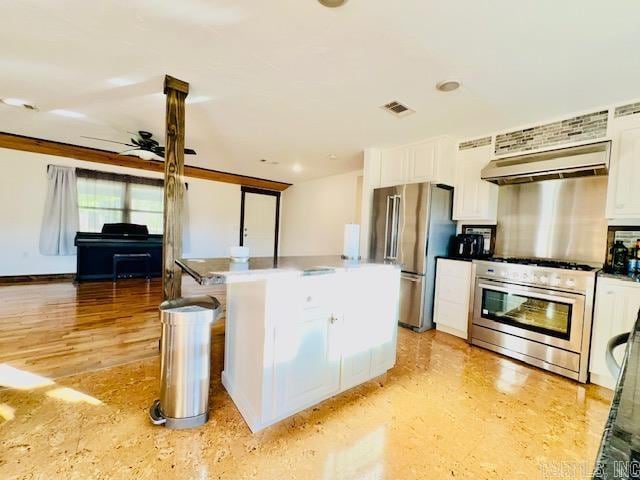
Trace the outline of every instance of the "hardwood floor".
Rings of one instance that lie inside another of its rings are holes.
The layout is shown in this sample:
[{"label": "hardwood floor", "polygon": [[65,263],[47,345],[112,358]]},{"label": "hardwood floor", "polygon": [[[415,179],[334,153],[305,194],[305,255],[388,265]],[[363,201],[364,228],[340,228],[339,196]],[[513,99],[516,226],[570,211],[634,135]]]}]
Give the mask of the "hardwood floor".
[{"label": "hardwood floor", "polygon": [[[161,278],[148,281],[141,279],[119,280],[116,285],[110,282],[94,282],[75,285],[68,281],[39,284],[0,285],[0,362],[35,373],[53,378],[85,372],[157,356],[160,330],[158,307],[162,300]],[[224,304],[225,289],[220,287],[201,287],[188,277],[183,277],[183,295],[193,295],[205,292],[214,295]]]}]

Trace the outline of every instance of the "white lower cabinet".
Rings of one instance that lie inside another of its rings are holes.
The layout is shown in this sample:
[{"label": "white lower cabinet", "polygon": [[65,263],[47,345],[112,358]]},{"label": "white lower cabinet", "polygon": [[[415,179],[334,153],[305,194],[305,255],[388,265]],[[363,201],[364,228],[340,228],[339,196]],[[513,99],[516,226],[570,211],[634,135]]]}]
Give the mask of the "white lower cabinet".
[{"label": "white lower cabinet", "polygon": [[[603,277],[598,277],[596,288],[596,295],[590,353],[590,376],[591,382],[608,388],[614,388],[617,379],[612,376],[607,367],[605,358],[608,340],[619,334],[631,331],[635,323],[640,307],[640,284],[618,279]],[[621,346],[615,351],[616,360],[621,363],[624,353],[624,347]]]},{"label": "white lower cabinet", "polygon": [[466,339],[468,336],[468,317],[470,309],[471,294],[473,275],[472,276],[473,264],[469,261],[446,259],[439,258],[437,262],[436,271],[436,281],[434,301],[434,320],[436,324],[436,329]]},{"label": "white lower cabinet", "polygon": [[313,405],[329,397],[384,373],[395,364],[400,270],[390,266],[372,265],[337,273],[307,276],[275,277],[266,280],[227,285],[227,319],[223,383],[252,431],[257,431]]},{"label": "white lower cabinet", "polygon": [[[275,329],[275,347],[278,360],[275,365],[275,391],[278,398],[279,408],[286,412],[304,408],[318,398],[323,398],[338,391],[340,386],[340,358],[336,344],[337,326],[329,319],[332,312],[322,307],[316,307],[304,311],[299,322],[282,326]],[[284,355],[277,354],[283,351]]]}]

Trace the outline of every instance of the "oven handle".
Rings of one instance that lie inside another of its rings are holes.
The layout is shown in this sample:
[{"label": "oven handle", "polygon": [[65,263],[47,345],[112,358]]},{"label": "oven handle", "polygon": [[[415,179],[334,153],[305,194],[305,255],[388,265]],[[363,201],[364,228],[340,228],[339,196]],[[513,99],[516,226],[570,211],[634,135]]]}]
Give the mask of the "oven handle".
[{"label": "oven handle", "polygon": [[477,288],[481,289],[485,288],[510,294],[516,294],[544,300],[555,301],[563,303],[576,304],[578,299],[582,299],[580,295],[568,294],[572,297],[567,296],[551,295],[543,293],[536,289],[530,289],[528,290],[520,289],[514,286],[514,288],[508,288],[500,286],[496,284],[484,283],[478,283]]}]

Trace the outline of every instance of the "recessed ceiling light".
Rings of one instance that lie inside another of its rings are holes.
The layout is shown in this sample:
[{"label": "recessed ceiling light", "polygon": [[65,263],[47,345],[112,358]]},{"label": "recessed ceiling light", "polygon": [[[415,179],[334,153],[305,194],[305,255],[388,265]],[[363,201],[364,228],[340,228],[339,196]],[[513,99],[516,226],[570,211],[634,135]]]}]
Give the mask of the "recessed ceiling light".
[{"label": "recessed ceiling light", "polygon": [[439,91],[445,92],[448,92],[453,91],[457,89],[461,86],[461,82],[460,82],[456,80],[448,80],[446,81],[437,82],[436,87]]},{"label": "recessed ceiling light", "polygon": [[55,109],[50,111],[50,113],[57,115],[66,117],[71,118],[85,118],[86,116],[85,114],[77,112],[61,109]]},{"label": "recessed ceiling light", "polygon": [[7,105],[17,107],[22,107],[31,110],[37,110],[37,108],[32,104],[25,100],[14,98],[2,98],[4,99],[0,99],[0,103],[1,102]]},{"label": "recessed ceiling light", "polygon": [[297,173],[302,171],[302,166],[299,164],[297,163],[292,166],[292,170]]},{"label": "recessed ceiling light", "polygon": [[345,4],[347,0],[318,0],[320,4],[321,4],[326,7],[333,8],[339,7]]},{"label": "recessed ceiling light", "polygon": [[337,159],[337,155],[335,154],[331,154],[327,157],[331,160],[333,160]]}]

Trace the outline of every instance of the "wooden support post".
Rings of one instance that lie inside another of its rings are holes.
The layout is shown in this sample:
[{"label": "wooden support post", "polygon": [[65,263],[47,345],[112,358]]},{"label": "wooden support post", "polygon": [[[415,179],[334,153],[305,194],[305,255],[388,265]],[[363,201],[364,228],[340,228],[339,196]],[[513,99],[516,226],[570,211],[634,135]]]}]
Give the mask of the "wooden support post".
[{"label": "wooden support post", "polygon": [[174,261],[182,256],[182,219],[184,188],[184,156],[185,134],[185,100],[189,91],[189,84],[167,75],[164,82],[164,92],[166,96],[166,122],[164,188],[164,220],[163,243],[163,293],[164,299],[173,299],[181,297],[181,270]]}]

